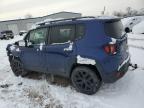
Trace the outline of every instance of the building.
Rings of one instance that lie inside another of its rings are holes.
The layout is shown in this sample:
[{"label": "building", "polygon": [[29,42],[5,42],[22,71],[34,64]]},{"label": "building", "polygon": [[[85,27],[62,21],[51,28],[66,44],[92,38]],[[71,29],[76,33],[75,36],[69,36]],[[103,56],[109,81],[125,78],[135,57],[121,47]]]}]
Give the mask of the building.
[{"label": "building", "polygon": [[58,12],[60,13],[56,13],[41,17],[32,18],[22,19],[10,20],[4,21],[0,21],[0,31],[7,30],[12,30],[15,35],[16,35],[20,32],[18,31],[24,30],[26,31],[30,29],[32,25],[36,23],[36,22],[40,22],[46,20],[46,19],[50,19],[65,18],[80,17],[81,17],[81,14],[80,13],[66,12]]}]

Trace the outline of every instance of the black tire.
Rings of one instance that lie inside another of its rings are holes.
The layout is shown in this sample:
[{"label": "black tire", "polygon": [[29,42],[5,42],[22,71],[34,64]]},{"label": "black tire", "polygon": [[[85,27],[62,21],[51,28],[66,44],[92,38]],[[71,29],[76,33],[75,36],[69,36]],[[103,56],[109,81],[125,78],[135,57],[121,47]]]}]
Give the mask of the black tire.
[{"label": "black tire", "polygon": [[91,69],[87,67],[81,66],[82,67],[78,67],[74,69],[71,76],[71,80],[73,84],[77,91],[81,92],[82,93],[90,95],[94,94],[98,91],[101,86],[101,81],[98,75],[96,75],[95,71],[94,71]]},{"label": "black tire", "polygon": [[11,68],[13,72],[15,75],[16,76],[20,76],[25,77],[28,73],[25,69],[24,71],[23,65],[19,59],[15,58],[13,58],[10,62]]}]

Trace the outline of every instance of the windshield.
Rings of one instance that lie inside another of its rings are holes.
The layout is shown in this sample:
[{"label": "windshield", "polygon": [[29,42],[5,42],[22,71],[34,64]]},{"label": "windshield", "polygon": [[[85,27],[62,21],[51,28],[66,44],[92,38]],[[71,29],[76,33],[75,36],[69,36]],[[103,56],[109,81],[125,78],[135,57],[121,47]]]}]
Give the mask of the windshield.
[{"label": "windshield", "polygon": [[118,21],[114,21],[106,22],[105,25],[105,31],[106,35],[107,35],[113,38],[121,38],[123,34],[123,25],[121,21],[120,20]]}]

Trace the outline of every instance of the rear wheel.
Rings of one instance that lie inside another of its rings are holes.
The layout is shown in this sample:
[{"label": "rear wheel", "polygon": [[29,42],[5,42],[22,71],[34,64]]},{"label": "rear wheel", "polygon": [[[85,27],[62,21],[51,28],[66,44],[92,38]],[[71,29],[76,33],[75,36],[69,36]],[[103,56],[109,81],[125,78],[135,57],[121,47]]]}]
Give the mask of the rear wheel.
[{"label": "rear wheel", "polygon": [[28,73],[28,72],[24,70],[23,65],[19,59],[15,58],[13,58],[10,62],[13,73],[17,76],[22,76],[23,77],[27,75]]},{"label": "rear wheel", "polygon": [[94,71],[91,69],[87,67],[78,67],[74,69],[72,73],[71,78],[73,84],[77,91],[90,95],[95,94],[99,89],[101,85],[101,81],[98,75],[96,75],[95,71]]}]

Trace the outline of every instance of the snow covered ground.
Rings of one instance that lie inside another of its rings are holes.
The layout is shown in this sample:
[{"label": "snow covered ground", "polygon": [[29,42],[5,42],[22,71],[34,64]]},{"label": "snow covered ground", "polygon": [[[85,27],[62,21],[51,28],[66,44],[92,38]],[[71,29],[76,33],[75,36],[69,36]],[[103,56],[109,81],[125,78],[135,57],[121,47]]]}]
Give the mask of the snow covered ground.
[{"label": "snow covered ground", "polygon": [[129,70],[127,74],[121,79],[115,83],[111,84],[104,84],[101,88],[101,89],[97,94],[90,96],[79,93],[75,91],[73,87],[69,86],[65,87],[58,85],[53,85],[47,82],[46,82],[45,78],[39,79],[33,79],[17,77],[14,76],[10,68],[5,48],[6,48],[7,44],[14,42],[17,40],[19,40],[23,38],[19,36],[12,40],[0,40],[0,108],[143,108],[144,106],[144,77],[143,79],[144,73],[144,61],[143,57],[144,53],[144,35],[139,35],[129,34],[129,42],[130,47],[131,59],[133,63],[137,63],[139,67],[138,69],[133,71]]},{"label": "snow covered ground", "polygon": [[144,34],[135,35],[133,34],[129,34],[128,37],[129,38],[128,42],[129,46],[137,48],[142,49],[144,50]]},{"label": "snow covered ground", "polygon": [[132,28],[133,33],[138,34],[144,34],[144,20],[142,21],[133,27],[133,30]]},{"label": "snow covered ground", "polygon": [[124,18],[123,17],[122,22],[124,26],[124,28],[128,28],[127,27],[132,30],[133,33],[136,34],[144,34],[144,16],[133,16],[135,17],[130,17]]}]

